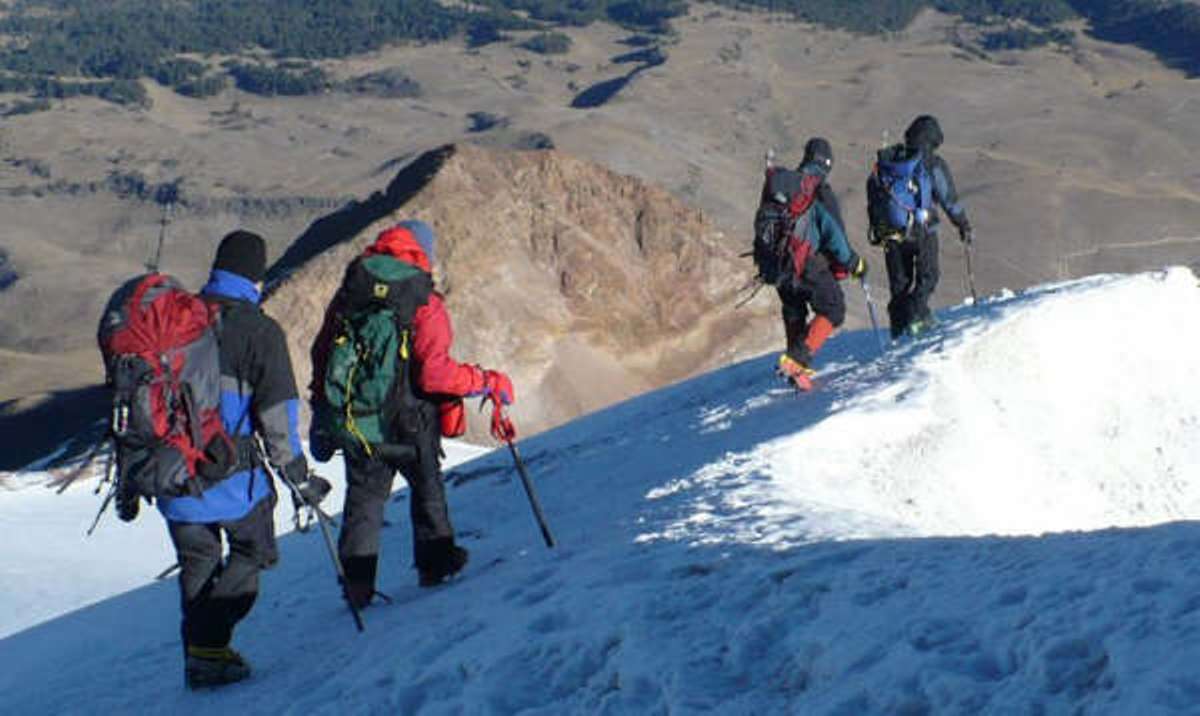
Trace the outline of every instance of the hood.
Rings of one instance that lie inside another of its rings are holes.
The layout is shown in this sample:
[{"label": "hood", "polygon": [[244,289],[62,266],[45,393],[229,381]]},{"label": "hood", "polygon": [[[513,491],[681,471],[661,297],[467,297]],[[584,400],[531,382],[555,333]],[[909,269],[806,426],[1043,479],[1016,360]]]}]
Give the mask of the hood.
[{"label": "hood", "polygon": [[364,255],[387,255],[415,266],[428,273],[431,269],[429,260],[416,238],[409,229],[402,227],[393,227],[380,233],[375,242],[364,251]]},{"label": "hood", "polygon": [[940,147],[944,139],[942,131],[936,119],[929,115],[923,115],[916,118],[905,131],[905,144],[911,149],[925,150],[929,154]]}]

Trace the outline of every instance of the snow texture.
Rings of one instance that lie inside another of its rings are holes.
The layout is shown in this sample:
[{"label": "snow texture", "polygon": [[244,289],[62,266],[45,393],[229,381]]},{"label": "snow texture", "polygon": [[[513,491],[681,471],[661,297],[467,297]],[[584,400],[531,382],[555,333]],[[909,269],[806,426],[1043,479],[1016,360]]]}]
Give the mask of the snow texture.
[{"label": "snow texture", "polygon": [[[19,475],[23,488],[0,494],[5,549],[0,557],[0,711],[16,714],[172,713],[357,714],[1005,714],[1200,714],[1200,508],[1200,384],[1193,373],[1200,340],[1200,288],[1189,269],[1130,275],[1106,275],[1003,294],[943,311],[935,332],[890,346],[882,356],[870,331],[839,334],[822,352],[816,392],[797,396],[772,374],[774,356],[764,356],[643,396],[519,443],[559,545],[544,547],[506,449],[468,459],[447,474],[452,518],[473,559],[462,579],[442,588],[420,590],[412,570],[405,490],[389,506],[380,585],[397,603],[366,610],[367,633],[357,634],[342,602],[323,543],[315,533],[284,536],[281,566],[264,574],[260,601],[234,639],[256,670],[249,681],[216,691],[187,692],[182,685],[176,584],[152,576],[174,560],[160,519],[153,512],[126,526],[108,515],[93,538],[81,537],[98,504],[87,482],[60,496],[38,486],[45,473]],[[337,460],[322,473],[341,484]]]}]

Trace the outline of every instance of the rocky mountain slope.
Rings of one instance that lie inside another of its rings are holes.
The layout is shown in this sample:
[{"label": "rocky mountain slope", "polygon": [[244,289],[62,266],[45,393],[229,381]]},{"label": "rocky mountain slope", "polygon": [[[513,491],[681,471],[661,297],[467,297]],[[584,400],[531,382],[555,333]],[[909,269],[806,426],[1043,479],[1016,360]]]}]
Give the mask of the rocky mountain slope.
[{"label": "rocky mountain slope", "polygon": [[274,287],[264,306],[287,330],[298,381],[305,386],[310,378],[308,351],[327,304],[341,280],[346,264],[385,228],[406,217],[429,221],[438,235],[436,270],[456,329],[455,358],[510,371],[520,396],[513,415],[526,431],[537,431],[613,402],[764,349],[779,330],[765,319],[764,309],[736,309],[736,294],[746,281],[744,259],[737,257],[740,249],[702,213],[659,188],[558,151],[498,151],[467,145],[447,145],[420,156],[397,174],[386,190],[324,222],[293,248],[273,271],[286,274]]}]

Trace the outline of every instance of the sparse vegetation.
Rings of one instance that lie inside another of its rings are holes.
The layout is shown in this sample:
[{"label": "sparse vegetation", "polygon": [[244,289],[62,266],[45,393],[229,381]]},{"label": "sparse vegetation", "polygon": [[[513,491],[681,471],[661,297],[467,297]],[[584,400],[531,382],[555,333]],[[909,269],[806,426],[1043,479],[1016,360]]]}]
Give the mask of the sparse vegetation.
[{"label": "sparse vegetation", "polygon": [[[404,40],[435,41],[460,36],[473,48],[506,39],[506,31],[539,27],[543,31],[521,45],[530,50],[555,55],[570,50],[570,38],[552,27],[611,21],[643,33],[660,34],[669,31],[671,21],[688,11],[687,0],[491,0],[471,9],[429,0],[220,0],[22,0],[11,4],[0,18],[0,91],[23,93],[42,98],[89,95],[132,106],[144,106],[148,100],[136,80],[149,77],[190,97],[207,97],[222,91],[231,77],[242,90],[263,94],[302,94],[326,90],[330,82],[312,60],[346,57]],[[789,14],[801,20],[860,33],[884,33],[904,29],[920,10],[930,7],[980,22],[1019,20],[1026,24],[985,35],[987,49],[1022,49],[1071,39],[1055,24],[1081,15],[1091,21],[1094,33],[1103,39],[1136,44],[1156,53],[1166,62],[1194,74],[1200,73],[1200,4],[1179,0],[813,0],[717,0],[736,8],[756,7]],[[202,58],[217,55],[239,58],[225,68],[211,68]],[[648,34],[628,37],[628,44],[651,44]]]},{"label": "sparse vegetation", "polygon": [[542,54],[564,54],[569,52],[572,42],[569,36],[560,32],[545,32],[532,36],[518,45],[524,49]]},{"label": "sparse vegetation", "polygon": [[986,33],[982,37],[981,44],[984,49],[989,51],[1006,50],[1023,50],[1043,46],[1049,44],[1068,45],[1072,44],[1073,34],[1069,31],[1058,28],[1051,28],[1044,31],[1024,26],[1012,26],[1005,29]]},{"label": "sparse vegetation", "polygon": [[43,98],[39,98],[28,100],[19,100],[4,109],[3,116],[8,117],[29,114],[49,110],[51,106],[50,102]]},{"label": "sparse vegetation", "polygon": [[468,131],[475,133],[487,131],[493,129],[501,129],[509,126],[510,121],[507,117],[499,116],[489,112],[483,111],[476,111],[468,114],[467,117],[469,121]]},{"label": "sparse vegetation", "polygon": [[401,68],[389,68],[383,70],[356,77],[343,83],[341,87],[344,91],[356,94],[367,95],[392,99],[409,98],[415,98],[421,96],[421,87],[419,83],[411,78]]},{"label": "sparse vegetation", "polygon": [[318,67],[304,63],[288,65],[244,64],[240,63],[232,65],[229,70],[238,88],[256,94],[270,96],[278,95],[293,96],[313,94],[329,89],[330,83],[325,72]]}]

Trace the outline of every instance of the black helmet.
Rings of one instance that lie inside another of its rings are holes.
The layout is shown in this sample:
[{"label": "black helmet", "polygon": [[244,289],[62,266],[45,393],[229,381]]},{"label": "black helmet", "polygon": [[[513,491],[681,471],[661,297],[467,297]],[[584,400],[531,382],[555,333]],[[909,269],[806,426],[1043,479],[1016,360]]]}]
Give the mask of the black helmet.
[{"label": "black helmet", "polygon": [[914,119],[905,132],[905,144],[910,148],[935,150],[942,144],[944,136],[936,118],[930,115],[922,115]]},{"label": "black helmet", "polygon": [[833,161],[833,153],[830,143],[825,139],[821,137],[814,137],[808,140],[804,148],[804,156],[802,160],[802,164],[806,164],[814,162],[820,165],[827,172],[832,169]]}]

